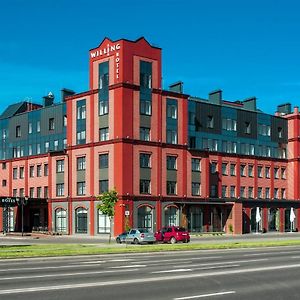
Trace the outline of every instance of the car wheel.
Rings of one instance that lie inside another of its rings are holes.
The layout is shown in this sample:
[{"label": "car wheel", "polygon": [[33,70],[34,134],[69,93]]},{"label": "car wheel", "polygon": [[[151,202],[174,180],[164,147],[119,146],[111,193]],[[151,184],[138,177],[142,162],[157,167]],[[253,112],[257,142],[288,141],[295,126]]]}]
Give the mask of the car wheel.
[{"label": "car wheel", "polygon": [[139,242],[137,238],[136,237],[133,241],[133,243],[137,245],[138,243],[139,245]]},{"label": "car wheel", "polygon": [[187,242],[188,243],[191,241],[188,239]]},{"label": "car wheel", "polygon": [[121,241],[119,237],[117,239],[116,237],[116,241],[119,245],[121,242]]},{"label": "car wheel", "polygon": [[175,237],[171,237],[170,242],[171,244],[175,244],[177,241]]}]

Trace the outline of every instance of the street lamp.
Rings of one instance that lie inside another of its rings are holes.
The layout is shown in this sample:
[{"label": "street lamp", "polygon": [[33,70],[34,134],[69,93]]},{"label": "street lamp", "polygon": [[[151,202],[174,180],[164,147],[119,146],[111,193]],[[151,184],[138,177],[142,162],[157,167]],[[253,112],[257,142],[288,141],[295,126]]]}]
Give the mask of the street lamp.
[{"label": "street lamp", "polygon": [[26,205],[28,201],[28,197],[19,197],[21,198],[16,198],[16,200],[19,206],[21,206],[21,222],[22,238],[24,234],[24,205]]}]

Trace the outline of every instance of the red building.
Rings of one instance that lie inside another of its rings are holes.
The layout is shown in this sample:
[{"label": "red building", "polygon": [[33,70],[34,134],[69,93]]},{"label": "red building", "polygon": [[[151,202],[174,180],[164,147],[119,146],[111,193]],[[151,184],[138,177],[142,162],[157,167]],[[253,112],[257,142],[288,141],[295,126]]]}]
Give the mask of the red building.
[{"label": "red building", "polygon": [[[208,99],[194,98],[183,93],[181,82],[172,85],[169,90],[163,90],[161,84],[161,49],[150,45],[143,37],[133,42],[123,39],[113,42],[106,37],[97,48],[90,50],[90,62],[89,91],[77,94],[63,89],[62,102],[54,105],[52,94],[44,97],[44,106],[24,102],[11,105],[0,117],[0,127],[3,139],[0,155],[1,160],[0,177],[1,183],[0,231],[21,231],[23,207],[23,226],[25,231],[39,230],[69,234],[86,234],[93,235],[109,232],[109,220],[96,209],[98,201],[96,196],[107,190],[115,187],[119,195],[113,227],[115,235],[127,227],[147,227],[154,231],[165,225],[175,224],[184,226],[195,232],[225,231],[239,234],[254,231],[286,231],[297,230],[299,226],[299,155],[299,113],[296,108],[292,114],[289,104],[278,107],[278,115],[270,116],[257,109],[255,98],[232,102],[222,99],[222,91],[215,91],[209,94]],[[290,223],[291,207],[296,215],[296,219]]]}]

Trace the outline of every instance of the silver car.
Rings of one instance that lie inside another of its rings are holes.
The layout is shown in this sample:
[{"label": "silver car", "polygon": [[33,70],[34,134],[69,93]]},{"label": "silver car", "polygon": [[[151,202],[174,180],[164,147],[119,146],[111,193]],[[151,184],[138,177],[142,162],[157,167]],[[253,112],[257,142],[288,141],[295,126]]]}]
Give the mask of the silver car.
[{"label": "silver car", "polygon": [[143,243],[154,243],[156,240],[153,233],[148,230],[149,229],[141,228],[134,228],[129,231],[126,237],[125,242],[128,243],[140,244]]}]

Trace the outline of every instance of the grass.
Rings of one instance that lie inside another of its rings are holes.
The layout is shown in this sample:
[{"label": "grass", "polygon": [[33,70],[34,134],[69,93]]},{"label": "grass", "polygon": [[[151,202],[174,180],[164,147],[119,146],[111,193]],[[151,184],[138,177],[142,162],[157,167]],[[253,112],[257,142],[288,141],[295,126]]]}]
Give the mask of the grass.
[{"label": "grass", "polygon": [[208,243],[178,244],[173,245],[169,244],[141,245],[124,245],[120,246],[105,244],[98,245],[96,244],[53,244],[33,245],[11,246],[0,246],[0,258],[16,258],[39,257],[64,256],[79,255],[113,254],[120,253],[133,253],[150,252],[173,251],[198,250],[215,249],[251,248],[256,247],[292,246],[300,245],[300,240],[287,240],[283,241],[269,241],[237,242]]}]

